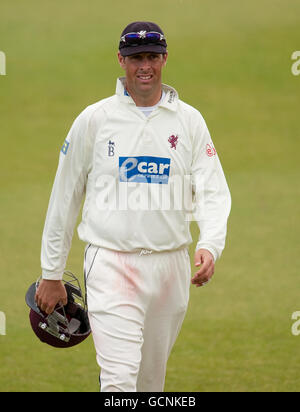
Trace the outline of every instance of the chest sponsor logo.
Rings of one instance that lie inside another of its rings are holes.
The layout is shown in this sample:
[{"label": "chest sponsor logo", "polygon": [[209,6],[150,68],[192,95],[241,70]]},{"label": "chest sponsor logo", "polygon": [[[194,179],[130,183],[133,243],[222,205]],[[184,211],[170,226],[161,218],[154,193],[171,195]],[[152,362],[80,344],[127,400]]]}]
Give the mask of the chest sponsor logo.
[{"label": "chest sponsor logo", "polygon": [[132,182],[149,183],[168,184],[170,171],[170,159],[166,158],[147,156],[139,156],[137,157],[119,157],[119,174],[120,182]]}]

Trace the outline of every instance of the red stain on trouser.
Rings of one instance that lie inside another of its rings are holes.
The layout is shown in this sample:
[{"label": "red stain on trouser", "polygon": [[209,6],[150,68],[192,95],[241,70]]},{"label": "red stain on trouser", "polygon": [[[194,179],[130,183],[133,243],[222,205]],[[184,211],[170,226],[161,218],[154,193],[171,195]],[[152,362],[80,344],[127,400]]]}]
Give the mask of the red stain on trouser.
[{"label": "red stain on trouser", "polygon": [[121,252],[116,252],[117,261],[119,266],[119,270],[118,275],[116,287],[118,288],[119,293],[131,300],[135,298],[138,292],[139,269],[128,262],[128,256],[127,256]]}]

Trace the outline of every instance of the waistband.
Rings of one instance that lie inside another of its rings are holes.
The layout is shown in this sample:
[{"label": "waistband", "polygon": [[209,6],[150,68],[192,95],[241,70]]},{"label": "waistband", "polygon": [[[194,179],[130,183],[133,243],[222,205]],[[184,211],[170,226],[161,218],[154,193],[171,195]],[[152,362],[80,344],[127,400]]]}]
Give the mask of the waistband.
[{"label": "waistband", "polygon": [[134,250],[129,251],[123,250],[111,249],[96,245],[92,244],[86,244],[86,249],[90,247],[93,247],[101,249],[112,252],[128,254],[132,255],[136,254],[140,256],[147,256],[152,255],[167,254],[181,251],[185,251],[184,250],[188,252],[188,246],[182,246],[176,249],[168,250],[162,250],[160,251],[143,248],[139,248]]}]

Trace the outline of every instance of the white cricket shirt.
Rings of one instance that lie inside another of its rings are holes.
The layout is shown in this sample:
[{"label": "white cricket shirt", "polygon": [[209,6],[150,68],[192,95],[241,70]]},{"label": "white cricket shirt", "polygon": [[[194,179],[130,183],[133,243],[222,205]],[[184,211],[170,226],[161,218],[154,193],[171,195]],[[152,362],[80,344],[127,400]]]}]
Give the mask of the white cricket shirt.
[{"label": "white cricket shirt", "polygon": [[149,116],[156,107],[158,107],[164,98],[165,97],[165,93],[166,92],[162,91],[162,96],[159,102],[153,106],[143,106],[139,107],[138,105],[138,109],[147,117]]},{"label": "white cricket shirt", "polygon": [[85,195],[82,217],[78,230],[79,238],[86,243],[118,251],[134,252],[143,249],[158,251],[175,250],[190,244],[192,240],[189,227],[193,216],[197,221],[201,233],[196,247],[208,249],[216,259],[220,257],[225,244],[227,222],[231,205],[230,194],[220,162],[203,117],[196,109],[181,101],[173,88],[163,85],[165,95],[160,103],[148,117],[141,112],[124,88],[124,77],[117,80],[116,94],[87,107],[75,120],[61,150],[58,167],[51,195],[42,238],[41,263],[43,279],[62,279],[80,206]]}]

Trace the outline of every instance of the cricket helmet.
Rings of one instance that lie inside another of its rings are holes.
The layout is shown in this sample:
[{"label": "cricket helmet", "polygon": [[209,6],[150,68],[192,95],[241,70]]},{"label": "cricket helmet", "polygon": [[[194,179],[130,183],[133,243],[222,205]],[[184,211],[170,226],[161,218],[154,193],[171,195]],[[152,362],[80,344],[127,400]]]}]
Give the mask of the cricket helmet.
[{"label": "cricket helmet", "polygon": [[48,315],[44,312],[40,310],[35,301],[35,295],[39,284],[39,280],[30,286],[26,294],[25,300],[30,309],[29,315],[31,327],[38,338],[43,342],[51,346],[59,348],[68,348],[79,344],[89,336],[91,332],[87,312],[86,300],[83,295],[78,279],[70,272],[65,271],[62,281],[67,293],[67,303],[65,306],[61,305],[57,305],[52,313]]}]

